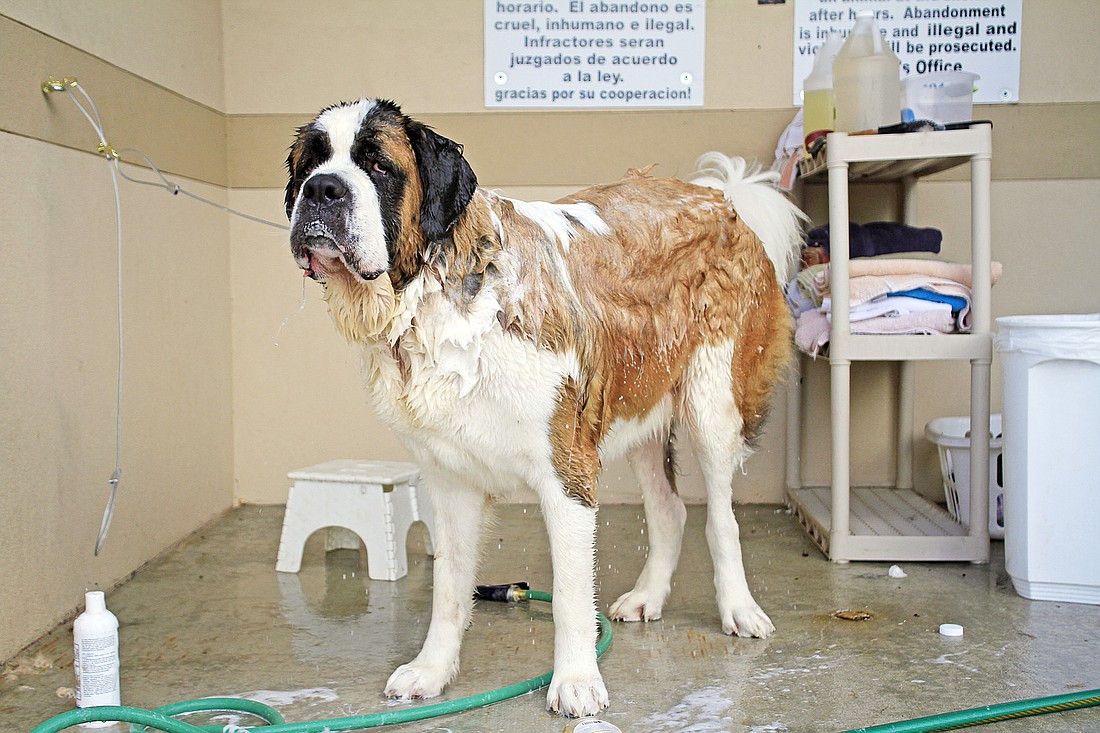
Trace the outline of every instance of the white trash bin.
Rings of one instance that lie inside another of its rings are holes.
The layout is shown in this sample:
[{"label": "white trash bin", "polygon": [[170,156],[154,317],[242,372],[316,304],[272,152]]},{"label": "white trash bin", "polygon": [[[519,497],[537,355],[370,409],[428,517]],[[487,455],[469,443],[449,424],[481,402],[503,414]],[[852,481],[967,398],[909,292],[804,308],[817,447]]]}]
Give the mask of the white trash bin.
[{"label": "white trash bin", "polygon": [[1003,460],[1005,491],[1005,544],[1006,568],[1018,593],[1026,598],[1100,604],[1100,541],[1096,540],[1100,522],[1100,313],[1094,314],[1015,316],[997,318],[996,346],[1003,370]]}]

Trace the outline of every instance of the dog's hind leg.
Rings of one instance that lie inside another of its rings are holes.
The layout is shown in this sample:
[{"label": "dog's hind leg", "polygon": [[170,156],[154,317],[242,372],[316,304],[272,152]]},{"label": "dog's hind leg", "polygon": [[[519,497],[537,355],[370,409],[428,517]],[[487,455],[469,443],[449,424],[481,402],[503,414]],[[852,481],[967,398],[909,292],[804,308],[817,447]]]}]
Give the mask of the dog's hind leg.
[{"label": "dog's hind leg", "polygon": [[706,534],[714,566],[714,578],[722,627],[725,633],[746,637],[768,637],[774,630],[774,625],[752,596],[745,575],[737,522],[732,507],[732,477],[751,452],[743,437],[744,422],[734,401],[732,365],[733,345],[701,347],[690,363],[684,377],[685,414],[704,477],[708,501]]},{"label": "dog's hind leg", "polygon": [[678,562],[686,517],[686,509],[675,488],[672,472],[671,439],[654,438],[641,446],[631,455],[630,462],[642,490],[649,541],[648,557],[633,589],[619,598],[611,607],[609,613],[611,618],[624,621],[648,621],[660,619],[670,590],[671,578]]},{"label": "dog's hind leg", "polygon": [[537,488],[549,538],[553,565],[553,613],[555,628],[554,671],[547,695],[547,710],[577,717],[596,714],[609,705],[608,695],[598,667],[595,649],[597,626],[594,584],[596,509],[566,494],[559,481],[546,481],[547,486]]},{"label": "dog's hind leg", "polygon": [[461,640],[471,618],[479,542],[488,496],[481,491],[470,486],[454,485],[437,489],[433,496],[435,542],[435,557],[433,567],[433,597],[431,621],[421,652],[414,660],[398,668],[390,677],[385,689],[386,696],[404,699],[437,697],[458,672]]}]

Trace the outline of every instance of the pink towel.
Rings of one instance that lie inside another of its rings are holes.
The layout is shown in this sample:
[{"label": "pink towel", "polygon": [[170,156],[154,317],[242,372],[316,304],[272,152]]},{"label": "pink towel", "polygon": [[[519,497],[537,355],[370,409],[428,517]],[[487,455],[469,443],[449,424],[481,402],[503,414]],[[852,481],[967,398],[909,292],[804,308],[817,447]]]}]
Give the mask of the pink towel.
[{"label": "pink towel", "polygon": [[[895,276],[924,276],[931,279],[956,282],[968,287],[972,287],[972,269],[971,264],[945,262],[940,260],[892,258],[857,258],[849,262],[849,277],[874,276],[889,278]],[[829,288],[831,267],[824,269],[815,276],[815,285],[823,291]],[[994,284],[1002,274],[1001,263],[994,261],[991,265],[991,277]]]},{"label": "pink towel", "polygon": [[[850,327],[852,335],[913,334],[923,334],[950,333],[955,331],[955,322],[950,312],[942,310],[930,310],[913,312],[897,316],[881,316],[851,323]],[[818,310],[812,310],[799,315],[796,326],[795,341],[800,350],[816,357],[830,338],[830,324],[825,314]]]}]

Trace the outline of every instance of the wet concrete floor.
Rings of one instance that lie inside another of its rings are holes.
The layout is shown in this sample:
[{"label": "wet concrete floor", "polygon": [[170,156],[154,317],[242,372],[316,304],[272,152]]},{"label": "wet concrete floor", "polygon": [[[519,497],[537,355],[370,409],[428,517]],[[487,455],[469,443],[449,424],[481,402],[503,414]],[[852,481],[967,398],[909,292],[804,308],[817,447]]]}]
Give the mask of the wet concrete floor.
[{"label": "wet concrete floor", "polygon": [[[738,508],[750,585],[779,630],[768,640],[727,638],[721,631],[715,607],[711,564],[703,535],[705,508],[690,507],[684,552],[663,621],[614,625],[614,645],[600,663],[613,705],[602,716],[627,733],[785,732],[828,733],[994,703],[1100,688],[1100,606],[1029,601],[1016,595],[1004,570],[1002,545],[994,543],[994,561],[986,567],[960,563],[899,563],[908,577],[891,578],[888,563],[831,564],[815,549],[786,510],[772,505]],[[148,708],[188,698],[231,695],[260,699],[276,706],[290,722],[399,710],[423,703],[387,701],[381,691],[392,669],[416,655],[430,619],[431,561],[423,552],[424,529],[415,526],[409,538],[410,573],[398,582],[369,581],[363,551],[324,551],[320,533],[309,540],[301,574],[278,574],[274,569],[283,509],[251,506],[235,509],[108,594],[108,605],[121,620],[123,703]],[[511,605],[479,603],[464,644],[461,674],[442,699],[454,699],[536,676],[551,668],[553,628],[548,607],[538,603]],[[52,632],[2,668],[0,675],[0,730],[22,731],[74,705],[70,623]],[[486,538],[479,581],[494,584],[526,579],[534,589],[551,589],[547,541],[538,508],[507,504]],[[601,611],[632,586],[646,553],[645,527],[640,506],[606,506],[600,509],[598,555]],[[544,690],[482,709],[395,727],[400,731],[562,731],[567,721],[544,712]],[[1100,731],[1100,707],[994,724],[996,733]],[[964,625],[963,638],[942,638],[936,629],[945,621]],[[833,616],[839,610],[865,611],[871,619],[853,622]]]}]

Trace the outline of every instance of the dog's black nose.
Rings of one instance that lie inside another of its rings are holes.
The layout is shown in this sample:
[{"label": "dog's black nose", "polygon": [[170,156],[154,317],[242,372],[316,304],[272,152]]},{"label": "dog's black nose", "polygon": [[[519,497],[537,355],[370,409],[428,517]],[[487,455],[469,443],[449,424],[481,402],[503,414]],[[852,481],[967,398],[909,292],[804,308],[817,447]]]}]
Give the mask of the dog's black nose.
[{"label": "dog's black nose", "polygon": [[348,194],[348,188],[338,177],[326,174],[319,174],[311,177],[303,184],[302,195],[305,199],[322,208],[329,206],[342,200]]}]

